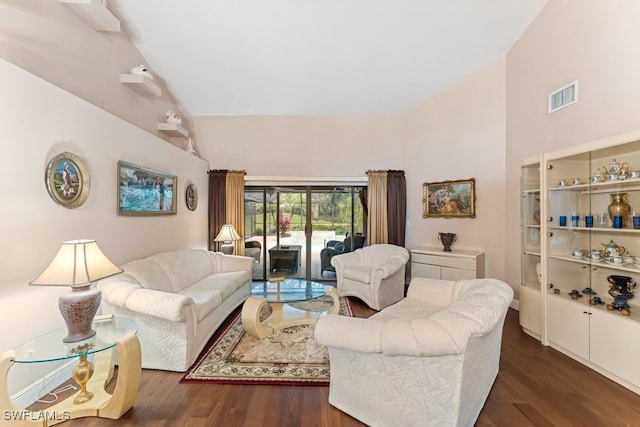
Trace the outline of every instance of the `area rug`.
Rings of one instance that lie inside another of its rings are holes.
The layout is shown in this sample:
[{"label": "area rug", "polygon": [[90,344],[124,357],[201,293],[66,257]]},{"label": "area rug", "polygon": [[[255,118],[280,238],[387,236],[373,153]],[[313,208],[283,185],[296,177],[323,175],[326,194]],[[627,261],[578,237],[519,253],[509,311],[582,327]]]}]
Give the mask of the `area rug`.
[{"label": "area rug", "polygon": [[[316,343],[313,337],[315,325],[303,325],[284,328],[265,338],[258,339],[246,333],[241,323],[241,309],[239,308],[230,317],[214,336],[197,361],[183,377],[181,383],[265,384],[294,385],[328,385],[330,372],[328,351],[326,347]],[[326,311],[331,307],[332,301],[329,297],[323,297],[312,301],[292,304],[313,311]],[[340,298],[340,315],[354,316],[349,302],[345,298]],[[263,313],[265,318],[269,313]]]}]

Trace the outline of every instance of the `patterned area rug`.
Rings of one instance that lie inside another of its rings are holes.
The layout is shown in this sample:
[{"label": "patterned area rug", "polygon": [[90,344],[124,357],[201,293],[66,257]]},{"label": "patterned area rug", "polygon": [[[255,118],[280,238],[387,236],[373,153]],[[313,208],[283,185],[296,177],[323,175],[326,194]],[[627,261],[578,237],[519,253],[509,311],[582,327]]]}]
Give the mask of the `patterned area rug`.
[{"label": "patterned area rug", "polygon": [[[293,326],[276,331],[273,335],[260,339],[246,334],[241,321],[241,308],[238,308],[216,333],[197,361],[183,377],[180,382],[185,383],[267,384],[296,385],[329,385],[329,357],[327,348],[316,343],[313,337],[314,325]],[[328,297],[323,297],[312,301],[292,304],[297,307],[313,311],[325,311],[331,308],[332,300]],[[350,316],[354,315],[347,299],[340,297],[340,314]],[[265,318],[269,313],[263,313]]]}]

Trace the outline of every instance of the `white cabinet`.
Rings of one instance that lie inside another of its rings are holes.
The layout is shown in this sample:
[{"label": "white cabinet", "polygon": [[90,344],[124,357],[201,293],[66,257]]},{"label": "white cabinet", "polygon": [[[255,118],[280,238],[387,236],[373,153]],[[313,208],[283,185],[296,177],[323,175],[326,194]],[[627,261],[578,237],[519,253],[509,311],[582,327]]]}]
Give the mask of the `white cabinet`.
[{"label": "white cabinet", "polygon": [[445,252],[437,248],[411,249],[411,273],[412,277],[420,277],[450,280],[480,278],[484,278],[484,253],[479,251],[473,251],[453,250],[450,252]]},{"label": "white cabinet", "polygon": [[547,337],[550,343],[558,345],[573,354],[585,360],[589,360],[589,306],[581,302],[574,302],[568,299],[570,297],[552,295],[547,300],[547,314],[548,324]]},{"label": "white cabinet", "polygon": [[[521,325],[528,334],[537,336],[535,313],[539,304],[541,312],[540,338],[543,344],[552,346],[635,392],[640,394],[640,367],[635,361],[640,359],[640,296],[636,296],[636,283],[640,283],[640,227],[634,229],[632,216],[640,216],[640,130],[541,155],[540,191],[522,185],[522,275],[520,287]],[[532,197],[539,197],[541,206],[539,240],[532,231],[538,226],[529,222],[536,206],[531,203]],[[612,290],[611,282],[624,283],[629,299],[621,301],[608,293]],[[538,276],[532,272],[540,263],[541,283],[536,283]],[[526,174],[535,162],[523,165],[522,176]],[[627,207],[616,206],[623,194]]]},{"label": "white cabinet", "polygon": [[640,323],[632,321],[621,321],[616,313],[607,311],[604,307],[591,307],[584,301],[577,302],[573,301],[566,296],[554,295],[548,298],[547,303],[548,325],[548,339],[551,345],[602,373],[636,392],[640,392],[640,366],[634,362],[640,358],[640,340],[636,339],[640,334]]},{"label": "white cabinet", "polygon": [[590,361],[625,381],[637,386],[640,386],[640,366],[637,361],[640,360],[640,323],[627,321],[620,322],[615,314],[598,309],[593,311],[590,320],[590,335],[591,339],[590,354]]},{"label": "white cabinet", "polygon": [[520,285],[519,304],[519,322],[524,332],[538,340],[541,340],[542,330],[542,317],[543,313],[542,308],[542,294],[539,288],[537,289],[524,285]]},{"label": "white cabinet", "polygon": [[526,160],[521,167],[521,217],[520,228],[522,248],[521,257],[521,276],[519,298],[520,305],[519,320],[521,326],[526,333],[541,341],[543,311],[542,292],[541,288],[542,284],[541,233],[541,220],[543,216],[542,209],[543,205],[542,201],[541,184],[542,180],[541,169],[542,156],[536,156]]}]

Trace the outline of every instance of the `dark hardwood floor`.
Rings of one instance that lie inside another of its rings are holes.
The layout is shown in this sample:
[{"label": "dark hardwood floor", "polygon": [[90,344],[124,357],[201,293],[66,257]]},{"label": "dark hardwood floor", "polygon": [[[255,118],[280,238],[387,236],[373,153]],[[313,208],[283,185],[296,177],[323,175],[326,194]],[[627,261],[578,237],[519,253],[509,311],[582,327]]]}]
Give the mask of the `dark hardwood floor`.
[{"label": "dark hardwood floor", "polygon": [[[544,346],[521,331],[518,322],[518,312],[510,309],[505,323],[500,372],[476,425],[481,426],[640,426],[640,397],[632,392],[552,349]],[[135,406],[119,420],[89,418],[67,421],[63,426],[263,426],[328,426],[335,427],[364,425],[328,404],[328,387],[313,386],[223,385],[179,384],[182,373],[143,370],[141,387]],[[357,300],[353,300],[357,317],[368,317],[373,311]],[[638,359],[628,361],[638,365]]]}]

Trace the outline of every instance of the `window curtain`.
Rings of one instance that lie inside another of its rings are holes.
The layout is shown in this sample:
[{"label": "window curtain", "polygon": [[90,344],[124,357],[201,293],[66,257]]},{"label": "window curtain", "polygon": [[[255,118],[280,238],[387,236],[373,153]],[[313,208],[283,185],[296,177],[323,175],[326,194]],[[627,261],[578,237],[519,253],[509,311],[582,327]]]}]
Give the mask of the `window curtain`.
[{"label": "window curtain", "polygon": [[[245,171],[228,171],[226,178],[226,223],[232,224],[241,237],[245,237],[245,232],[244,225],[245,221],[244,214],[244,181]],[[234,242],[234,255],[245,255],[244,239],[238,241]]]},{"label": "window curtain", "polygon": [[368,219],[368,239],[369,245],[387,243],[388,239],[387,216],[387,171],[368,171]]},{"label": "window curtain", "polygon": [[209,170],[209,204],[208,208],[209,218],[209,227],[208,231],[209,239],[209,250],[214,251],[220,251],[220,242],[213,241],[226,221],[226,182],[227,170]]},{"label": "window curtain", "polygon": [[[216,251],[220,251],[221,242],[215,242],[214,240],[224,224],[232,224],[240,236],[244,237],[244,181],[245,171],[221,170],[209,170],[209,177],[209,250]],[[234,242],[234,254],[239,255],[244,255],[244,240]]]},{"label": "window curtain", "polygon": [[404,247],[405,243],[406,219],[406,181],[404,171],[400,170],[389,170],[387,176],[387,211],[388,233],[388,243]]},{"label": "window curtain", "polygon": [[399,170],[367,171],[368,179],[368,238],[369,244],[391,243],[400,246],[405,246],[406,228],[406,180],[404,171]]}]

